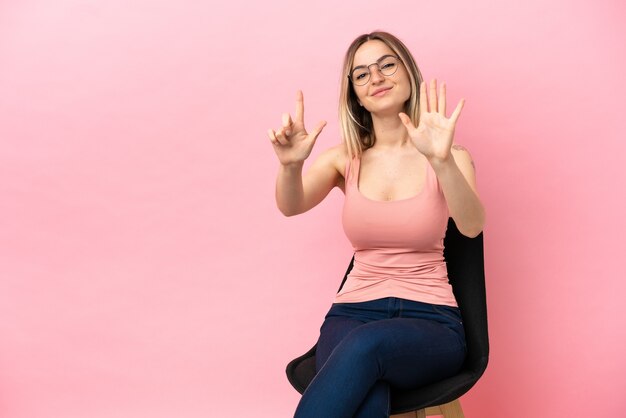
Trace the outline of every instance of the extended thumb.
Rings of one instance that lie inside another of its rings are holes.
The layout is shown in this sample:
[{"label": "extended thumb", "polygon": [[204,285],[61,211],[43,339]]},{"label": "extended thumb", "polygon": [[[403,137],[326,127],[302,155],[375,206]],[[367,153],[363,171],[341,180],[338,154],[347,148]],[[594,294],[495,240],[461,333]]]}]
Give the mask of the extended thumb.
[{"label": "extended thumb", "polygon": [[325,121],[321,121],[316,127],[312,133],[313,134],[313,138],[316,139],[319,135],[328,122]]},{"label": "extended thumb", "polygon": [[406,114],[401,112],[400,114],[399,112],[399,116],[402,122],[405,126],[409,127],[413,124],[412,123],[410,119]]}]

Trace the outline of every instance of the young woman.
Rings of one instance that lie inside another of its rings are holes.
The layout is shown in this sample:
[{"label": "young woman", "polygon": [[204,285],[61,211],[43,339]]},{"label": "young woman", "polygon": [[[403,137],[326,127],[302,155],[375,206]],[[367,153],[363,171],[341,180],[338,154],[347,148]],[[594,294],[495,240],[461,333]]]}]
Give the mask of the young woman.
[{"label": "young woman", "polygon": [[286,217],[306,212],[325,198],[332,188],[339,187],[345,194],[343,229],[355,248],[354,266],[321,326],[316,357],[317,374],[303,395],[295,414],[296,418],[389,417],[389,387],[414,388],[455,374],[463,364],[466,351],[463,323],[448,278],[442,250],[448,218],[452,217],[461,233],[469,237],[476,237],[483,229],[485,214],[476,189],[474,166],[469,151],[453,142],[455,125],[465,102],[461,100],[450,116],[446,117],[446,85],[433,79],[429,85],[424,82],[412,55],[400,40],[384,31],[361,35],[353,41],[345,56],[339,111],[344,142],[323,152],[303,177],[302,168],[326,122],[321,122],[309,134],[304,127],[304,106],[302,92],[297,93],[295,118],[285,113],[279,130],[269,130],[268,135],[280,162],[276,192],[277,206]]}]

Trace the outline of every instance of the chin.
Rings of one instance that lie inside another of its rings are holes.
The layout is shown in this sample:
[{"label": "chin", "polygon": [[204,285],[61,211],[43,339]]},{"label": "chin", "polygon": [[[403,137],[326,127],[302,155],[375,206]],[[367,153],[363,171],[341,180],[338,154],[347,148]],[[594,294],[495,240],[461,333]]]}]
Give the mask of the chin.
[{"label": "chin", "polygon": [[386,106],[372,106],[370,109],[366,108],[372,115],[381,116],[397,116],[399,113],[404,111],[404,106],[392,105],[388,105]]}]

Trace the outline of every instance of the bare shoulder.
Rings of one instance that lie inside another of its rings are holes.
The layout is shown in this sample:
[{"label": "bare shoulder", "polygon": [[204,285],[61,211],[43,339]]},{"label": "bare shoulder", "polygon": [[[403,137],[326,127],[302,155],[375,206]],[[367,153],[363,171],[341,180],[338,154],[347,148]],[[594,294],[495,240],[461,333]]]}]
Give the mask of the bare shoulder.
[{"label": "bare shoulder", "polygon": [[318,159],[323,160],[327,164],[332,165],[343,178],[344,170],[348,156],[347,149],[344,143],[340,143],[327,149],[321,153]]}]

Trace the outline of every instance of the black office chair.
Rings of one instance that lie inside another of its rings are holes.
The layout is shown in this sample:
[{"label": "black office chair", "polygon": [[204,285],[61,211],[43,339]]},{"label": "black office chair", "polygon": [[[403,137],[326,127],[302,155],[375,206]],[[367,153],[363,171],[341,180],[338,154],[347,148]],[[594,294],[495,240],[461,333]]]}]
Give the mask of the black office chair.
[{"label": "black office chair", "polygon": [[[489,350],[484,265],[483,233],[474,238],[468,238],[460,233],[452,218],[450,217],[444,243],[444,253],[449,279],[463,318],[468,352],[465,362],[460,372],[456,375],[438,382],[410,390],[402,390],[391,387],[391,415],[415,411],[418,417],[423,417],[427,413],[444,414],[449,410],[452,417],[464,417],[457,399],[471,389],[485,371],[488,361]],[[305,354],[291,361],[288,365],[286,371],[289,381],[296,390],[302,394],[315,376],[315,361],[316,345]],[[340,290],[353,266],[354,256],[340,285]]]}]

